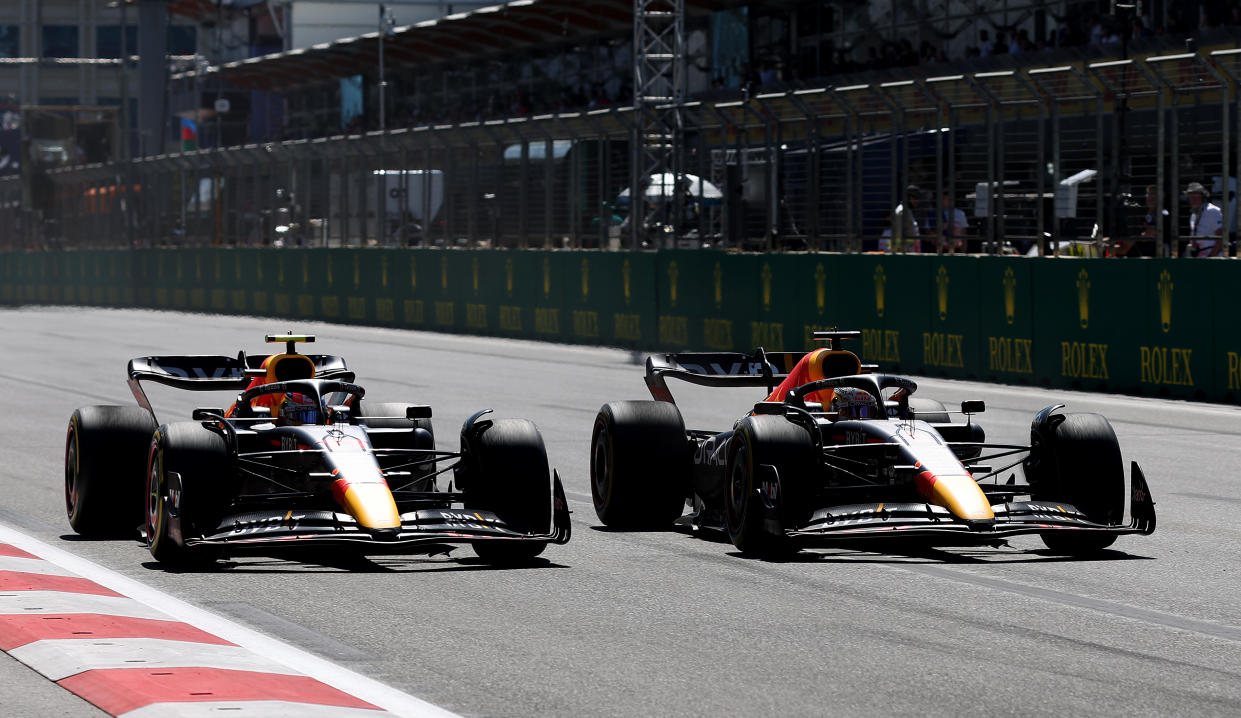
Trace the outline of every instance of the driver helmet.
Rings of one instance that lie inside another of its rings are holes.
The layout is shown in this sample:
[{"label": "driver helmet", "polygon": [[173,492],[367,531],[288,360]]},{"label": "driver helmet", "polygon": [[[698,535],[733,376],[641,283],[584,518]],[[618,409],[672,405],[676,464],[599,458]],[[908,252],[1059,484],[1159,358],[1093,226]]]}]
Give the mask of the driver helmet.
[{"label": "driver helmet", "polygon": [[846,387],[839,387],[835,389],[831,404],[831,410],[837,413],[837,419],[865,419],[874,418],[877,414],[877,404],[873,395],[862,389]]},{"label": "driver helmet", "polygon": [[320,409],[317,403],[308,395],[297,393],[288,393],[284,398],[279,407],[278,416],[290,425],[318,424],[320,415]]}]

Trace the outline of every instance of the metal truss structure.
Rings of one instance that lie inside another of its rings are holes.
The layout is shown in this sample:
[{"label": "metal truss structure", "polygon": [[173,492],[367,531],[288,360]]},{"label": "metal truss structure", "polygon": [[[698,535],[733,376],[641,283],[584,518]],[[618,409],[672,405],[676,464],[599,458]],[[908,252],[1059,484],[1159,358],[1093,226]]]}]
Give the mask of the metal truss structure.
[{"label": "metal truss structure", "polygon": [[[665,187],[654,194],[661,200],[652,207],[639,200],[640,193],[646,195],[650,182],[663,183],[670,177],[681,178],[683,159],[680,154],[684,130],[681,106],[686,94],[685,50],[686,46],[684,0],[634,0],[633,35],[634,59],[634,123],[631,147],[631,203],[629,236],[633,246],[637,247],[648,223],[655,219],[665,226],[671,225],[671,217],[680,216],[682,199],[677,187]],[[658,218],[647,216],[651,210],[659,214]]]}]

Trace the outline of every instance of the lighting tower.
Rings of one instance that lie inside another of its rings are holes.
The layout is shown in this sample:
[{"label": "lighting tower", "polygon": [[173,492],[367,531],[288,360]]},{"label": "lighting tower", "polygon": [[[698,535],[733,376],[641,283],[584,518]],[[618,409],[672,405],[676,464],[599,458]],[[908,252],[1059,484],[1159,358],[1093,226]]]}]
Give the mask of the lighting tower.
[{"label": "lighting tower", "polygon": [[[649,178],[663,176],[667,172],[679,178],[682,172],[681,149],[683,132],[682,104],[686,87],[684,0],[634,0],[634,76],[634,124],[631,143],[630,194],[630,235],[632,248],[639,247],[647,218],[644,198]],[[673,186],[663,190],[666,200],[658,205],[666,215],[670,203],[679,213],[680,195]]]}]

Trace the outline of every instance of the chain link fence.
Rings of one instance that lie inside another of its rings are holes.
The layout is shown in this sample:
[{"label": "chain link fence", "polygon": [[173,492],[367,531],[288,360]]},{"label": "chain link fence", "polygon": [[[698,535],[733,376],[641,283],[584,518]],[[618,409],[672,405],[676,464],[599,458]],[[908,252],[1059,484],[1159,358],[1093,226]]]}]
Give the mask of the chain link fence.
[{"label": "chain link fence", "polygon": [[[1190,248],[1187,184],[1199,181],[1223,210],[1225,238],[1236,231],[1235,169],[1241,164],[1241,115],[1236,108],[1241,49],[936,77],[774,93],[728,102],[692,102],[680,106],[684,133],[676,148],[686,177],[628,188],[635,120],[632,108],[614,108],[145,157],[130,163],[68,167],[0,180],[0,247],[7,249],[79,247],[228,245],[330,246],[557,247],[616,249],[669,246],[854,252],[884,249],[896,206],[909,207],[920,236],[909,249],[1028,254],[1064,252],[1178,256]],[[646,202],[644,227],[628,225],[632,201]]]}]

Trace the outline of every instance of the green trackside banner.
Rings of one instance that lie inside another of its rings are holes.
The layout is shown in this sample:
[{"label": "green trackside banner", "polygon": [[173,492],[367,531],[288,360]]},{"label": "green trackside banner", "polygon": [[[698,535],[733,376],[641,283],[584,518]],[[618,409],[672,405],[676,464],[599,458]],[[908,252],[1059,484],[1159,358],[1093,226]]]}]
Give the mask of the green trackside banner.
[{"label": "green trackside banner", "polygon": [[638,252],[398,249],[213,248],[0,253],[0,300],[5,304],[72,304],[145,307],[351,323],[657,350],[795,350],[813,347],[812,331],[833,328],[861,330],[863,338],[850,348],[883,371],[1230,402],[1241,402],[1241,335],[1224,300],[1236,283],[1241,264],[1225,261],[805,254],[746,254],[705,250]]}]

